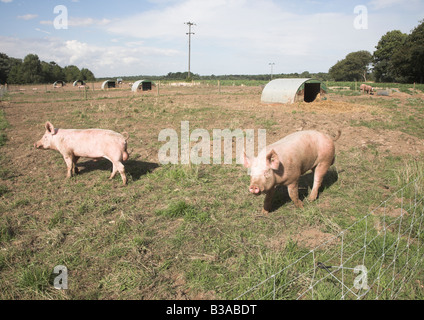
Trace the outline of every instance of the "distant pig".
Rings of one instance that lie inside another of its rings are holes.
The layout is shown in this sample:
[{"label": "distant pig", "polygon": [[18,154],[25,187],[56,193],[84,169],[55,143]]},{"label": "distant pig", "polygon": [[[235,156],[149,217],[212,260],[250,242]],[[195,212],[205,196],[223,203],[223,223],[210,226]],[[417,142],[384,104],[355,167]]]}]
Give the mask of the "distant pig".
[{"label": "distant pig", "polygon": [[56,129],[49,121],[45,125],[46,131],[43,137],[33,145],[38,149],[51,149],[59,151],[62,155],[67,165],[67,178],[69,178],[78,172],[76,164],[80,157],[99,159],[100,158],[105,158],[112,162],[113,168],[110,178],[111,180],[119,170],[124,186],[127,182],[124,165],[121,163],[128,159],[127,147],[128,133],[126,138],[121,134],[110,130],[96,129]]},{"label": "distant pig", "polygon": [[374,89],[370,86],[365,84],[361,84],[360,87],[361,92],[364,93],[366,92],[368,94],[372,94],[373,90]]},{"label": "distant pig", "polygon": [[249,190],[252,194],[257,195],[266,193],[264,205],[262,212],[266,214],[271,210],[272,199],[275,192],[275,185],[283,185],[287,186],[289,195],[296,207],[302,208],[303,204],[298,195],[298,178],[309,170],[314,171],[314,181],[312,190],[308,200],[312,201],[316,199],[324,177],[330,166],[334,163],[335,157],[335,148],[334,143],[341,135],[340,129],[337,135],[334,139],[320,132],[319,131],[301,131],[291,134],[280,140],[268,146],[261,151],[255,159],[249,159],[244,152],[242,159],[245,167],[251,169],[251,178]]}]

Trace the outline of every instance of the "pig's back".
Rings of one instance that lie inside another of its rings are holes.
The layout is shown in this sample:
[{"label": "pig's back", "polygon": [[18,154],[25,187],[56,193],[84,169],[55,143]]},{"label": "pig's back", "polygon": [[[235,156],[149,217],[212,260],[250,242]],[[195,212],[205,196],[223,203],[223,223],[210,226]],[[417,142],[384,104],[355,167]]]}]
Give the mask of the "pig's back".
[{"label": "pig's back", "polygon": [[294,164],[300,167],[302,174],[315,166],[326,157],[330,158],[334,157],[334,144],[331,138],[320,132],[312,130],[306,130],[293,133],[270,145],[266,148],[268,152],[274,149],[278,155],[283,165]]},{"label": "pig's back", "polygon": [[[120,134],[111,130],[99,129],[68,129],[64,130],[62,129],[63,140],[64,146],[77,156],[93,158],[100,158],[106,156],[115,149],[120,149],[125,143],[124,137]],[[60,129],[58,133],[60,133]]]}]

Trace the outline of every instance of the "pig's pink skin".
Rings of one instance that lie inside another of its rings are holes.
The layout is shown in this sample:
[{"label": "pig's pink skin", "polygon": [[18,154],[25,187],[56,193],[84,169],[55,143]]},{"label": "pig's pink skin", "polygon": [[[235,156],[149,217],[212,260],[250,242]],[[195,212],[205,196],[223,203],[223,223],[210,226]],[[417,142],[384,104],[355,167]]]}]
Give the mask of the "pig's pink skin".
[{"label": "pig's pink skin", "polygon": [[365,93],[366,92],[367,94],[371,94],[369,93],[373,92],[373,88],[370,86],[365,84],[361,84],[360,86],[360,90]]},{"label": "pig's pink skin", "polygon": [[46,131],[43,137],[33,145],[38,149],[50,149],[59,151],[62,155],[67,165],[67,177],[69,178],[78,171],[76,164],[80,157],[97,159],[101,158],[105,158],[112,162],[113,168],[110,180],[119,172],[125,185],[127,182],[124,165],[121,162],[128,160],[127,145],[128,136],[126,139],[123,135],[110,130],[96,129],[87,129],[83,130],[77,129],[56,129],[49,121],[45,125]]},{"label": "pig's pink skin", "polygon": [[250,159],[243,153],[243,158],[244,166],[251,169],[251,180],[249,188],[249,192],[255,195],[266,193],[263,212],[268,213],[271,208],[272,198],[274,194],[276,185],[284,185],[288,187],[289,195],[296,207],[302,208],[304,206],[298,196],[298,178],[309,170],[314,171],[314,184],[309,198],[310,202],[316,199],[324,177],[330,166],[334,163],[335,155],[335,149],[334,142],[341,136],[341,131],[338,131],[337,137],[333,139],[326,135],[317,131],[310,131],[302,131],[291,134],[263,149],[256,158]]}]

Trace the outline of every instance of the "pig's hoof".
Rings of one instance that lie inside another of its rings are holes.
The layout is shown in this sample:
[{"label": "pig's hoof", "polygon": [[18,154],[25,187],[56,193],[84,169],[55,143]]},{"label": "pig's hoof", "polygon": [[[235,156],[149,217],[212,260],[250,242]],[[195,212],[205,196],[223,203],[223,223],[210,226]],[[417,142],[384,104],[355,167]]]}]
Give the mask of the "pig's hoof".
[{"label": "pig's hoof", "polygon": [[309,196],[307,199],[311,202],[315,201],[317,198],[317,196]]},{"label": "pig's hoof", "polygon": [[262,209],[262,214],[267,215],[269,214],[269,211],[265,209]]}]

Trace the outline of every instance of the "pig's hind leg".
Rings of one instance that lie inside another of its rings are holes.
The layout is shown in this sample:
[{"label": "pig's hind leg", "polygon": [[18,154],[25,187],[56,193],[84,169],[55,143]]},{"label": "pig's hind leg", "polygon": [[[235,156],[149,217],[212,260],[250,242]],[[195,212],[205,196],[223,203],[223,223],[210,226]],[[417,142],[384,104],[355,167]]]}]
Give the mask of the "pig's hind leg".
[{"label": "pig's hind leg", "polygon": [[299,208],[303,208],[303,204],[301,200],[299,199],[298,190],[298,181],[296,181],[292,183],[288,185],[287,184],[288,192],[290,197],[294,203],[295,207]]},{"label": "pig's hind leg", "polygon": [[123,184],[126,185],[127,181],[126,175],[125,172],[125,168],[121,161],[112,161],[113,167],[111,175],[109,179],[113,179],[118,171],[119,171],[123,181]]},{"label": "pig's hind leg", "polygon": [[80,158],[81,157],[76,157],[75,155],[73,162],[73,174],[78,174],[79,172],[79,170],[77,166],[76,165],[78,161]]},{"label": "pig's hind leg", "polygon": [[309,201],[313,201],[317,199],[319,188],[320,188],[324,178],[330,166],[326,163],[320,163],[313,169],[314,175],[314,181],[312,190],[310,195],[308,198]]}]

